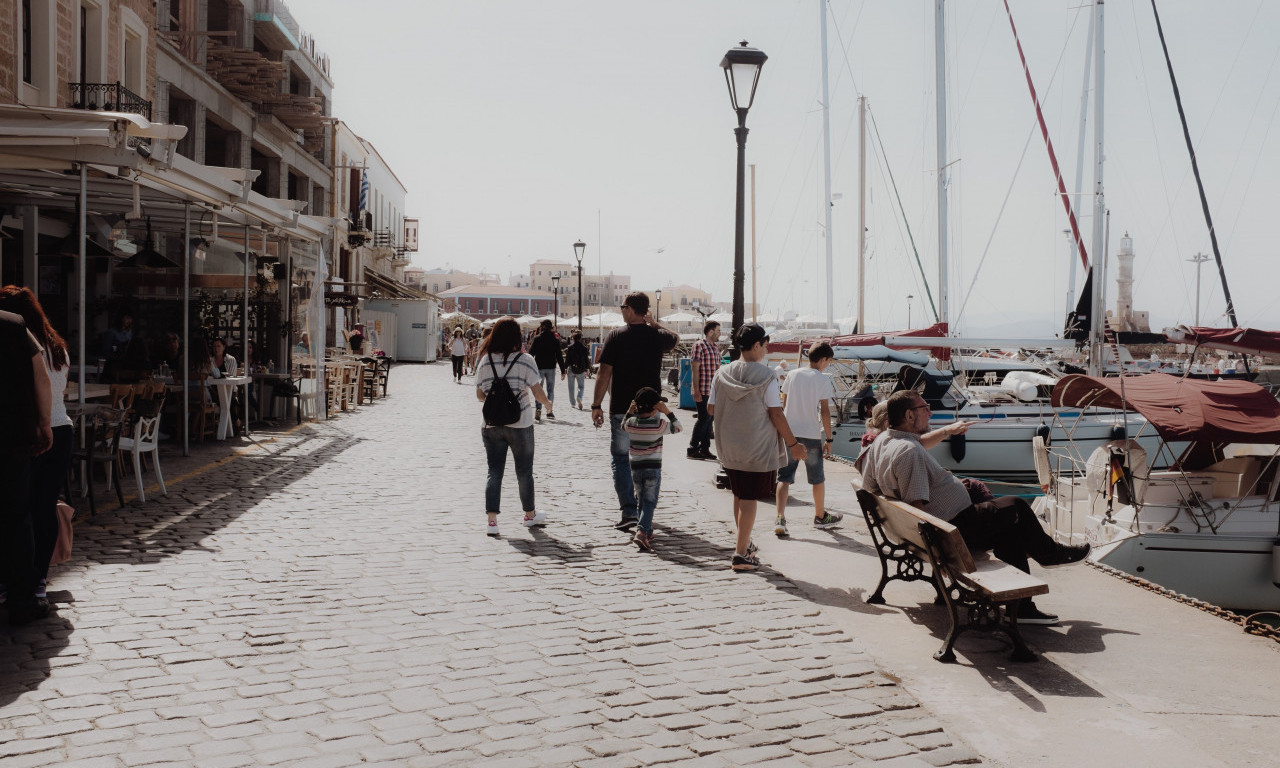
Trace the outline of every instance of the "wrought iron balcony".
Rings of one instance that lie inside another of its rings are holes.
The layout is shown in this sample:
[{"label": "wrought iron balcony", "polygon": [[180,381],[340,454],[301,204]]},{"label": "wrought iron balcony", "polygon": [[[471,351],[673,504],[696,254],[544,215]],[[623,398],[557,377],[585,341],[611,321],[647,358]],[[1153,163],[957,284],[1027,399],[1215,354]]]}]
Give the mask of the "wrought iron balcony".
[{"label": "wrought iron balcony", "polygon": [[113,83],[89,83],[73,82],[69,83],[72,108],[81,109],[123,112],[141,115],[150,121],[152,113],[152,103],[131,91],[117,81]]}]

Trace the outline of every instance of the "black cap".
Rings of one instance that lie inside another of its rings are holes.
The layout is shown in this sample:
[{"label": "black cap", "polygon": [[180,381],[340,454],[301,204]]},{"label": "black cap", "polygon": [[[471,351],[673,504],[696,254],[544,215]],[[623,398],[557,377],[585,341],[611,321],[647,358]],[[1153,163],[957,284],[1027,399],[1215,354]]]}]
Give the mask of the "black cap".
[{"label": "black cap", "polygon": [[638,409],[645,411],[652,410],[659,401],[667,402],[667,398],[661,395],[656,389],[649,387],[643,387],[637,391],[634,401]]}]

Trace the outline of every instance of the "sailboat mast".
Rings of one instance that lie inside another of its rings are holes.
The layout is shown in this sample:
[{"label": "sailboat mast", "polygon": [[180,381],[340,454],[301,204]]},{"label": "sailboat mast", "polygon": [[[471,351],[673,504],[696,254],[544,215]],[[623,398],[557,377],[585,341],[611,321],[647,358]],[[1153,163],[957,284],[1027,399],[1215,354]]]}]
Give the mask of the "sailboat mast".
[{"label": "sailboat mast", "polygon": [[866,216],[865,212],[866,168],[866,96],[859,96],[859,216],[858,261],[858,308],[857,333],[866,333],[865,318],[865,266]]},{"label": "sailboat mast", "polygon": [[[1072,209],[1078,210],[1079,202],[1082,198],[1083,173],[1088,111],[1089,86],[1092,60],[1089,56],[1094,46],[1096,14],[1090,13],[1086,47],[1086,58],[1081,91],[1075,183],[1070,204]],[[1077,281],[1076,262],[1073,257],[1070,261],[1070,270],[1067,291],[1066,313],[1071,313],[1076,307],[1075,291]]]},{"label": "sailboat mast", "polygon": [[824,186],[826,273],[826,293],[827,327],[834,328],[834,287],[831,170],[831,155],[827,42],[826,0],[818,0],[821,23],[821,59],[822,105],[824,160]]},{"label": "sailboat mast", "polygon": [[1103,178],[1104,164],[1103,144],[1104,134],[1104,0],[1096,0],[1094,11],[1096,15],[1094,50],[1095,89],[1094,141],[1095,186],[1094,199],[1092,251],[1093,255],[1092,306],[1090,313],[1090,333],[1089,374],[1097,376],[1102,374],[1102,357],[1105,327],[1105,307],[1103,296],[1105,277],[1104,239],[1105,235],[1105,207]]},{"label": "sailboat mast", "polygon": [[945,37],[944,32],[944,0],[935,0],[935,54],[936,126],[938,249],[938,318],[941,323],[949,323],[949,297],[947,241],[948,237],[946,182],[947,166],[946,139]]}]

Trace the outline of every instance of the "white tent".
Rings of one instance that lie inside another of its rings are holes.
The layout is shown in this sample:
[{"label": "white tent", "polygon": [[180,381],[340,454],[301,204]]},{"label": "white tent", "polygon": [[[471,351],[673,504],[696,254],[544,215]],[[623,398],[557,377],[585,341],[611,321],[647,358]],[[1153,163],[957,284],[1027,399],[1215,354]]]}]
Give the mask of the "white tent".
[{"label": "white tent", "polygon": [[691,323],[700,322],[702,318],[698,315],[685,312],[677,312],[671,314],[662,316],[659,320],[664,324]]},{"label": "white tent", "polygon": [[708,317],[708,320],[713,320],[724,324],[731,323],[733,319],[732,312],[718,312]]},{"label": "white tent", "polygon": [[605,313],[588,315],[583,318],[583,322],[584,326],[590,325],[594,326],[615,327],[623,324],[623,319],[621,313],[611,312],[603,312]]}]

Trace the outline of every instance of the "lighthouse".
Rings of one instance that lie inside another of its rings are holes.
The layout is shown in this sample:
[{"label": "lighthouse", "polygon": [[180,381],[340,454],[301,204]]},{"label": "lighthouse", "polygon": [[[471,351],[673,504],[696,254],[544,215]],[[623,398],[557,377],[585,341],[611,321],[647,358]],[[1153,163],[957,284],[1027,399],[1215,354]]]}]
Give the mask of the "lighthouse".
[{"label": "lighthouse", "polygon": [[1132,237],[1127,233],[1121,238],[1119,251],[1116,256],[1118,265],[1117,276],[1117,298],[1112,323],[1114,328],[1121,331],[1149,332],[1149,314],[1145,312],[1134,312],[1132,291],[1133,281],[1133,265],[1135,257]]}]

